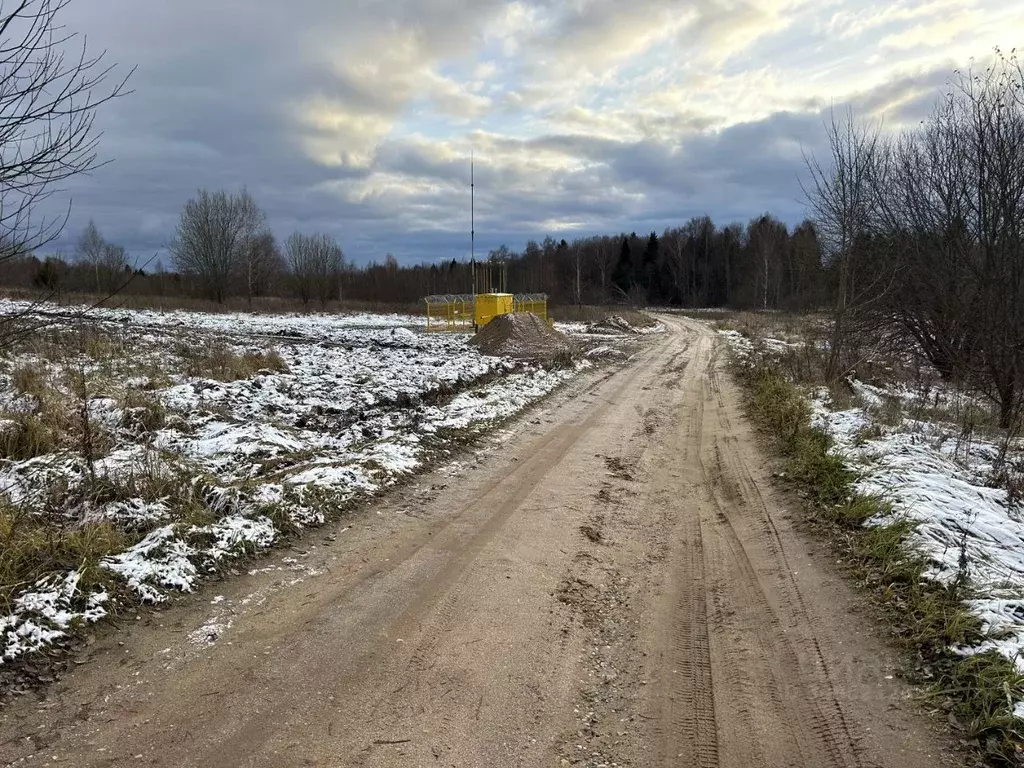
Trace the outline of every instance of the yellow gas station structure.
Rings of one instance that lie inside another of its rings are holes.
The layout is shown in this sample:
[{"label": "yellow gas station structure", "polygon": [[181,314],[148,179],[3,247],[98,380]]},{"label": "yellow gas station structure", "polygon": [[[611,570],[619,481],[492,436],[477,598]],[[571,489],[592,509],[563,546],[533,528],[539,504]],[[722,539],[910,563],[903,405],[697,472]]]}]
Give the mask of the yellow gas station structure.
[{"label": "yellow gas station structure", "polygon": [[549,323],[547,308],[547,294],[482,293],[482,294],[439,294],[425,297],[428,331],[471,332],[483,327],[495,317],[501,315],[529,311]]},{"label": "yellow gas station structure", "polygon": [[471,195],[470,261],[472,294],[439,294],[425,297],[427,322],[427,331],[467,332],[478,330],[486,325],[496,316],[525,312],[533,313],[549,324],[553,323],[547,312],[547,295],[542,293],[528,294],[513,294],[507,292],[507,263],[499,260],[477,262],[475,258],[475,180],[473,158],[471,153],[470,185]]}]

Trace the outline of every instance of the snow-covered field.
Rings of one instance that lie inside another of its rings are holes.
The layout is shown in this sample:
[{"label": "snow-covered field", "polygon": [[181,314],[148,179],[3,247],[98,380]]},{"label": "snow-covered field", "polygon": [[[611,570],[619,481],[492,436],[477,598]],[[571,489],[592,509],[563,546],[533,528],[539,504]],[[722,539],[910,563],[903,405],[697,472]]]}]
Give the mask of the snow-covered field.
[{"label": "snow-covered field", "polygon": [[[1011,499],[1004,479],[995,472],[999,464],[1010,477],[1021,477],[1023,445],[1014,444],[1001,464],[1002,447],[998,439],[964,433],[963,427],[936,414],[930,420],[913,416],[938,412],[936,406],[983,407],[983,403],[963,393],[947,391],[939,384],[932,388],[925,403],[921,394],[899,386],[877,387],[852,379],[850,383],[858,407],[837,409],[831,403],[826,389],[812,396],[813,423],[833,437],[833,449],[858,476],[856,489],[860,494],[877,496],[888,502],[892,513],[872,519],[868,525],[883,525],[899,517],[916,523],[909,540],[930,562],[926,577],[948,584],[965,574],[976,596],[967,606],[981,621],[988,640],[979,647],[955,649],[966,654],[995,649],[1024,670],[1024,506],[1019,499]],[[789,343],[770,339],[758,341],[758,345],[735,331],[720,331],[741,359],[754,354],[755,347],[772,352],[782,352]],[[1016,704],[1016,714],[1024,718],[1024,703]]]},{"label": "snow-covered field", "polygon": [[[0,664],[37,650],[115,609],[121,593],[155,604],[174,592],[187,592],[229,560],[270,547],[284,535],[313,525],[457,450],[465,438],[521,410],[591,364],[551,370],[507,359],[481,356],[464,335],[421,332],[422,318],[391,315],[262,315],[106,310],[92,312],[85,327],[67,307],[32,317],[53,322],[0,356],[0,538],[8,558],[28,542],[44,551],[54,567],[7,592],[9,611],[0,617]],[[0,316],[24,312],[23,303],[0,300]],[[78,562],[77,555],[103,550],[98,562]],[[615,341],[602,337],[591,342],[608,349]]]}]

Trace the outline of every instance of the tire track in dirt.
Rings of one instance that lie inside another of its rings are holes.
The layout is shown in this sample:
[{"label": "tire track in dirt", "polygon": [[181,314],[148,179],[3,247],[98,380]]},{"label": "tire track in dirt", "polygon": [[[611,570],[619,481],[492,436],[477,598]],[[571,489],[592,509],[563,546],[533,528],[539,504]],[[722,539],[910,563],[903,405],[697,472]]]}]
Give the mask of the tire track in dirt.
[{"label": "tire track in dirt", "polygon": [[[381,648],[374,646],[359,660],[358,669],[380,669],[379,680],[362,693],[360,722],[370,723],[374,733],[394,733],[394,724],[407,720],[416,691],[402,690],[407,695],[396,700],[392,693],[404,679],[420,680],[418,691],[449,690],[448,686],[421,680],[424,671],[421,659],[436,655],[438,644],[450,632],[461,591],[465,591],[464,574],[531,494],[553,473],[572,450],[637,383],[662,363],[663,351],[657,348],[642,353],[640,362],[619,375],[598,406],[579,423],[549,432],[530,449],[528,458],[510,472],[488,484],[465,505],[464,513],[477,509],[493,510],[482,523],[461,535],[451,524],[409,555],[405,561],[387,565],[380,573],[390,573],[424,551],[434,551],[447,556],[440,569],[415,587],[416,596],[399,615],[391,618],[383,634],[388,637],[417,637],[417,641],[406,644],[401,655],[390,659],[380,657]],[[235,736],[219,744],[216,751],[222,760],[229,761],[229,756],[250,750],[273,735],[271,724],[302,705],[287,692],[247,722],[246,726]],[[373,738],[351,743],[354,765],[368,765],[380,757]],[[442,708],[441,722],[435,723],[439,743],[451,743],[451,708]]]},{"label": "tire track in dirt", "polygon": [[[608,421],[608,410],[622,407],[629,394],[638,388],[638,383],[649,378],[652,371],[664,366],[665,350],[656,348],[644,354],[641,363],[631,368],[613,390],[580,424],[566,427],[561,438],[549,450],[535,451],[529,461],[537,468],[522,474],[514,489],[503,496],[497,511],[469,545],[462,547],[459,557],[453,559],[422,589],[422,596],[393,624],[393,633],[401,636],[419,635],[409,663],[396,677],[415,677],[419,671],[432,671],[432,666],[425,667],[427,659],[436,659],[458,619],[458,608],[465,594],[473,592],[475,586],[468,574],[476,558],[501,531],[502,527],[547,478],[556,474],[566,456],[581,443],[596,426]],[[381,732],[395,731],[397,724],[410,719],[409,704],[398,702],[385,692],[377,698],[371,710],[373,720]],[[434,722],[433,737],[438,743],[449,743],[457,738],[455,708],[446,708],[439,720]],[[615,457],[604,461],[612,474],[628,477],[628,467]],[[474,500],[475,504],[492,506],[488,492]],[[445,687],[429,681],[422,681],[425,690]],[[631,425],[634,419],[620,417],[626,423]],[[372,750],[365,750],[363,755],[372,756]],[[370,759],[365,764],[377,764]]]},{"label": "tire track in dirt", "polygon": [[[678,547],[674,568],[668,584],[667,614],[670,643],[664,651],[660,711],[657,715],[655,733],[661,744],[661,766],[691,765],[697,768],[716,768],[719,764],[718,737],[707,607],[708,587],[705,575],[705,552],[699,514],[687,514],[675,522],[676,527],[671,537]],[[704,407],[704,398],[695,398],[690,405],[691,417],[683,429],[673,430],[670,446],[683,449],[685,466],[702,452]],[[705,350],[699,341],[691,348],[695,351],[683,377],[682,390],[691,392],[704,364]],[[670,489],[661,500],[668,509],[672,506]]]},{"label": "tire track in dirt", "polygon": [[[698,517],[697,528],[717,521],[727,549],[712,547],[712,569],[719,572],[717,600],[732,592],[732,603],[754,618],[747,626],[746,640],[755,639],[749,658],[735,660],[743,665],[719,664],[733,679],[731,689],[741,688],[743,680],[761,680],[761,697],[757,704],[740,709],[736,714],[745,728],[754,728],[752,709],[758,708],[760,721],[773,721],[770,734],[762,734],[763,741],[756,750],[773,763],[797,752],[800,765],[854,768],[860,765],[857,748],[830,682],[825,659],[818,652],[805,664],[789,640],[789,630],[809,626],[810,620],[802,601],[787,589],[783,591],[781,604],[773,608],[765,593],[762,580],[732,522],[738,511],[749,512],[751,494],[757,491],[731,428],[721,376],[720,346],[712,345],[696,385],[708,394],[701,400],[713,408],[701,407],[702,422],[699,445],[698,461],[703,487],[711,506]],[[759,563],[760,570],[774,574],[774,582],[794,586],[790,566],[776,540],[769,539],[768,561]],[[755,495],[761,523],[771,521],[761,496]],[[736,760],[755,756],[736,749]],[[776,610],[788,615],[785,631]],[[808,672],[814,673],[816,685],[806,685]]]},{"label": "tire track in dirt", "polygon": [[[822,611],[821,597],[813,608],[804,597],[785,547],[800,547],[791,531],[784,534],[774,522],[779,513],[764,496],[766,472],[756,480],[750,462],[751,436],[738,411],[736,389],[724,375],[720,349],[712,333],[684,321],[672,329],[691,336],[685,350],[675,352],[661,375],[681,374],[651,397],[652,407],[663,416],[632,480],[639,497],[635,510],[648,524],[642,528],[626,525],[615,509],[606,516],[602,544],[582,542],[580,552],[622,566],[631,560],[629,549],[648,553],[645,560],[635,556],[630,599],[617,601],[623,613],[604,623],[641,627],[630,644],[607,648],[608,631],[593,632],[591,655],[619,672],[615,695],[594,696],[595,685],[584,688],[576,707],[587,711],[587,723],[576,735],[577,753],[569,765],[695,766],[699,768],[859,768],[866,765],[923,768],[940,764],[918,738],[909,754],[902,725],[888,742],[876,738],[884,729],[877,718],[892,704],[873,699],[876,691],[857,688],[864,700],[850,700],[851,681],[847,670],[842,692],[834,679],[835,652],[828,653],[823,642],[835,642],[837,627]],[[864,747],[862,737],[870,732],[875,748]],[[615,499],[614,493],[600,491],[605,502]],[[838,625],[848,643],[848,627]]]},{"label": "tire track in dirt", "polygon": [[[767,636],[776,639],[779,646],[776,652],[784,658],[790,674],[813,677],[815,683],[804,687],[814,695],[807,700],[802,695],[796,703],[802,705],[815,733],[837,766],[860,766],[859,749],[838,699],[819,641],[813,635],[805,637],[804,629],[815,624],[800,590],[792,577],[793,569],[763,497],[739,451],[724,451],[716,443],[714,455],[718,477],[716,499],[735,560],[746,574],[747,598],[758,603],[772,630]],[[759,529],[757,541],[777,564],[775,571],[783,577],[776,584],[784,599],[781,610],[788,618],[786,630],[769,604],[747,552],[734,526],[734,514],[729,509],[741,509],[747,513],[748,523],[752,512]],[[736,484],[735,490],[727,491],[722,480],[726,476]],[[795,634],[801,647],[799,652],[793,648],[788,638]]]},{"label": "tire track in dirt", "polygon": [[[745,637],[756,640],[756,652],[745,664],[749,667],[758,667],[770,671],[769,703],[780,731],[787,733],[805,765],[860,766],[856,744],[850,733],[830,682],[825,661],[820,655],[811,659],[813,666],[824,678],[820,685],[807,685],[807,669],[789,638],[811,622],[799,603],[787,598],[779,611],[790,616],[785,626],[770,603],[749,555],[734,527],[732,508],[745,506],[743,499],[724,487],[720,450],[716,444],[714,453],[718,463],[709,470],[705,467],[710,486],[714,489],[713,497],[720,534],[728,551],[730,565],[741,577],[729,579],[723,589],[738,592],[736,602],[752,607],[758,619],[749,628]],[[800,727],[794,730],[786,712],[799,714]]]},{"label": "tire track in dirt", "polygon": [[672,646],[668,661],[671,668],[664,671],[667,681],[659,730],[664,744],[662,764],[667,766],[690,765],[700,768],[716,768],[719,764],[717,727],[707,609],[708,586],[705,577],[703,537],[697,521],[681,530],[684,541],[678,570],[673,581],[676,597],[672,627]]}]

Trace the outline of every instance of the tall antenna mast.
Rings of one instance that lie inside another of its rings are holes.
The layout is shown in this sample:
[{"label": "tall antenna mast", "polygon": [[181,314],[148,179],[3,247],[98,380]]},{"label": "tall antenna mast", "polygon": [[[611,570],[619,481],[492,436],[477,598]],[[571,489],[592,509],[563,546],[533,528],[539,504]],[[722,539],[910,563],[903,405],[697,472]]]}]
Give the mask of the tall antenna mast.
[{"label": "tall antenna mast", "polygon": [[471,258],[475,261],[475,160],[471,149]]},{"label": "tall antenna mast", "polygon": [[475,294],[477,290],[475,275],[475,168],[473,151],[471,148],[471,255],[472,287],[472,292]]}]

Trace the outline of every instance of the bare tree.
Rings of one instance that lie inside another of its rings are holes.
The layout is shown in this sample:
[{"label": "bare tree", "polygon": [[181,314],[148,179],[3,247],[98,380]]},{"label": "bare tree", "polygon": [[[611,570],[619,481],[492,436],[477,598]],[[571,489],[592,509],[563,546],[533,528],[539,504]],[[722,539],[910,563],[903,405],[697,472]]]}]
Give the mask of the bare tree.
[{"label": "bare tree", "polygon": [[825,375],[831,385],[845,377],[861,360],[862,345],[869,338],[878,341],[877,327],[878,317],[872,310],[878,307],[887,291],[890,278],[886,271],[877,269],[878,260],[872,250],[871,237],[875,221],[879,190],[884,188],[888,166],[886,146],[881,137],[879,126],[859,124],[850,111],[841,120],[834,115],[826,125],[830,159],[825,165],[812,155],[804,158],[810,181],[803,187],[826,259],[836,274],[835,302],[832,308]]},{"label": "bare tree", "polygon": [[102,277],[100,293],[106,295],[117,292],[131,276],[131,271],[126,250],[123,246],[107,242],[102,253],[99,272]]},{"label": "bare tree", "polygon": [[76,250],[79,262],[89,267],[93,273],[96,294],[108,295],[120,289],[126,281],[129,268],[125,247],[107,242],[91,219],[77,241]]},{"label": "bare tree", "polygon": [[784,223],[766,214],[751,221],[747,229],[747,239],[756,256],[757,266],[757,288],[755,292],[763,309],[768,309],[769,305],[777,307],[781,283],[783,256],[789,242],[789,234]]},{"label": "bare tree", "polygon": [[600,238],[595,245],[595,263],[598,274],[598,302],[602,303],[608,300],[609,296],[608,288],[618,255],[615,241],[608,238]]},{"label": "bare tree", "polygon": [[[130,74],[108,83],[115,67],[104,64],[104,53],[91,55],[83,38],[80,45],[75,33],[66,31],[59,16],[72,0],[15,0],[9,3],[0,1],[0,264],[23,258],[57,239],[66,224],[71,205],[61,214],[49,216],[39,213],[39,205],[59,191],[60,182],[102,166],[97,151],[101,133],[93,126],[97,110],[108,101],[127,93],[125,86]],[[0,320],[0,345],[6,345],[35,331],[42,321],[27,321],[31,307],[18,315]],[[46,278],[36,285],[58,295],[64,283],[51,262]]]},{"label": "bare tree", "polygon": [[211,193],[201,188],[195,198],[190,199],[183,210],[170,248],[175,266],[180,272],[193,275],[198,279],[205,293],[213,300],[223,303],[228,294],[232,278],[244,266],[246,249],[253,238],[264,227],[265,215],[245,189],[235,195],[222,191]]},{"label": "bare tree", "polygon": [[300,233],[293,233],[286,242],[285,253],[287,264],[291,277],[296,295],[306,306],[314,296],[324,307],[328,301],[338,295],[341,274],[344,267],[344,259],[342,249],[331,236],[324,234],[304,235]]},{"label": "bare tree", "polygon": [[814,225],[809,221],[804,221],[793,230],[787,250],[787,270],[789,279],[788,306],[792,309],[802,310],[815,306],[820,297],[822,267],[820,243]]},{"label": "bare tree", "polygon": [[306,307],[313,296],[314,288],[314,269],[308,237],[297,232],[289,237],[285,244],[285,259],[296,296]]},{"label": "bare tree", "polygon": [[687,239],[683,229],[678,229],[665,233],[663,240],[666,245],[665,251],[668,255],[667,266],[673,285],[679,301],[685,305],[688,294],[691,255],[687,248]]},{"label": "bare tree", "polygon": [[585,262],[585,255],[583,249],[583,242],[576,239],[570,247],[570,261],[572,273],[573,296],[575,304],[579,307],[582,303],[583,275],[583,270]]},{"label": "bare tree", "polygon": [[809,198],[839,281],[829,349],[830,377],[843,376],[856,358],[849,353],[868,332],[876,339],[885,338],[881,330],[891,328],[912,337],[927,358],[941,374],[988,396],[998,406],[1000,426],[1013,432],[1024,413],[1024,136],[1024,72],[1016,59],[997,54],[994,64],[982,70],[956,74],[929,120],[895,140],[884,144],[874,129],[855,126],[851,118],[829,130],[833,164],[827,170],[809,161],[814,182]]},{"label": "bare tree", "polygon": [[265,295],[270,288],[272,280],[284,270],[282,256],[273,233],[266,229],[249,238],[244,247],[244,256],[243,263],[247,300],[251,309],[253,297]]},{"label": "bare tree", "polygon": [[1015,60],[997,55],[996,64],[979,73],[960,73],[954,81],[947,108],[936,115],[935,125],[953,134],[962,148],[963,162],[951,187],[955,190],[958,248],[963,254],[958,263],[964,268],[961,280],[974,287],[968,316],[971,326],[970,376],[973,382],[999,405],[1001,426],[1008,429],[1017,423],[1024,405],[1024,217],[1024,98],[1024,74]]},{"label": "bare tree", "polygon": [[103,248],[105,242],[94,221],[90,220],[80,236],[76,244],[76,254],[81,262],[88,264],[98,263],[100,259]]},{"label": "bare tree", "polygon": [[99,269],[105,242],[93,220],[90,220],[77,241],[76,252],[79,262],[89,266],[93,269],[95,277],[95,289],[99,292],[100,280]]},{"label": "bare tree", "polygon": [[67,220],[67,214],[50,217],[38,215],[37,205],[58,191],[57,184],[71,177],[102,166],[97,153],[100,134],[93,125],[98,107],[125,93],[126,77],[107,85],[114,68],[104,64],[104,53],[91,56],[83,39],[78,46],[77,34],[65,31],[59,16],[72,0],[18,0],[0,5],[0,243],[0,261],[41,248],[59,235]]}]

